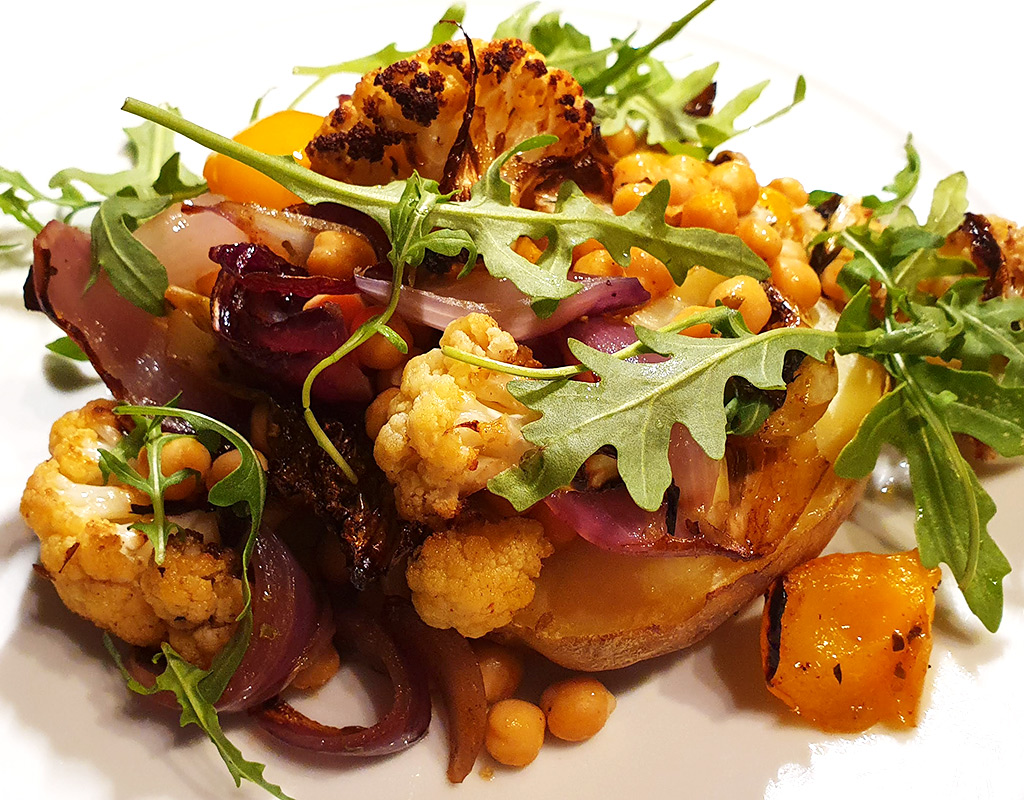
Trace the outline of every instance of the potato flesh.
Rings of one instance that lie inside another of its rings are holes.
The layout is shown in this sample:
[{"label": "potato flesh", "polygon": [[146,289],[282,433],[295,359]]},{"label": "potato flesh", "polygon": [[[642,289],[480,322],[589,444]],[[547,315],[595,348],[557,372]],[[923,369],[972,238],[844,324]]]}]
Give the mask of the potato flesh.
[{"label": "potato flesh", "polygon": [[820,729],[838,732],[859,732],[878,722],[914,726],[932,645],[931,630],[940,571],[922,567],[915,551],[887,555],[864,553],[829,555],[801,565],[777,581],[767,597],[761,630],[761,652],[768,688],[798,714]]}]

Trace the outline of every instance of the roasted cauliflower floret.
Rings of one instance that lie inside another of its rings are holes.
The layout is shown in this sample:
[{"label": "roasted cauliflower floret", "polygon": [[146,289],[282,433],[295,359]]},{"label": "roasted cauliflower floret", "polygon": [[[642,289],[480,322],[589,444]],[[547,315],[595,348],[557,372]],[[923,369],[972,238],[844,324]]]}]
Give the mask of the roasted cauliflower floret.
[{"label": "roasted cauliflower floret", "polygon": [[[521,434],[521,427],[537,416],[511,396],[506,387],[510,376],[448,358],[437,348],[410,360],[404,370],[400,389],[389,401],[384,425],[376,436],[374,458],[394,486],[398,512],[406,519],[428,522],[456,517],[464,498],[484,487],[489,479],[518,462],[531,446]],[[450,323],[441,338],[441,344],[504,362],[525,365],[534,363],[530,349],[520,346],[487,315],[471,314]]]},{"label": "roasted cauliflower floret", "polygon": [[228,549],[205,543],[197,533],[171,537],[163,565],[154,564],[152,546],[145,535],[129,528],[132,523],[145,519],[133,511],[133,505],[148,505],[148,498],[131,488],[113,483],[105,485],[99,466],[99,448],[111,449],[124,435],[110,401],[93,401],[80,410],[69,412],[53,423],[49,446],[52,458],[38,466],[29,479],[21,501],[21,513],[40,540],[40,565],[52,581],[63,602],[71,610],[133,645],[156,646],[167,639],[188,659],[205,666],[234,630],[234,619],[242,608],[240,572],[237,556]]},{"label": "roasted cauliflower floret", "polygon": [[[441,182],[467,110],[473,72],[467,43],[446,42],[364,76],[350,97],[344,97],[338,108],[328,116],[306,150],[314,170],[334,178],[360,184],[381,184],[409,177],[413,172]],[[549,70],[540,52],[517,38],[473,43],[477,66],[474,109],[465,152],[461,154],[457,177],[448,189],[468,189],[501,153],[532,136],[549,133],[560,137],[557,143],[512,158],[505,169],[513,175],[529,165],[548,159],[572,160],[587,148],[593,136],[593,109],[575,78],[561,70]]]},{"label": "roasted cauliflower floret", "polygon": [[476,638],[510,622],[514,614],[532,601],[535,589],[533,580],[540,574],[542,559],[554,552],[540,523],[527,518],[511,517],[494,523],[475,521],[431,535],[419,549],[407,569],[406,576],[416,610],[426,623],[437,628],[455,628],[464,636]]}]

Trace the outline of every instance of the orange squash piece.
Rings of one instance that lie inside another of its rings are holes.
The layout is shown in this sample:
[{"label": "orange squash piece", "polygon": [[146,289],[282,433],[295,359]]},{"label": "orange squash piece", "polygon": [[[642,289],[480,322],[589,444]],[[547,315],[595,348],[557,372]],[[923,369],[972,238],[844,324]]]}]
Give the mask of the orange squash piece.
[{"label": "orange squash piece", "polygon": [[767,594],[761,629],[762,664],[769,690],[810,723],[823,730],[837,732],[859,732],[879,722],[905,726],[914,726],[931,650],[931,628],[934,615],[934,593],[940,579],[940,570],[922,567],[916,551],[886,555],[863,553],[830,555],[809,561],[777,580]]}]

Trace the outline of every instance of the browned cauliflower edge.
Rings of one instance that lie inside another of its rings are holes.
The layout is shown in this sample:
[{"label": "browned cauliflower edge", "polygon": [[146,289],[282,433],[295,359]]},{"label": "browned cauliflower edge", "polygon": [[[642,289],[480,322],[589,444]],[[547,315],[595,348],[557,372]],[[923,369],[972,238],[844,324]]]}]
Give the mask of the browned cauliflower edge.
[{"label": "browned cauliflower edge", "polygon": [[153,647],[166,640],[186,659],[205,668],[232,635],[243,603],[239,559],[233,551],[190,531],[170,538],[163,564],[154,563],[152,546],[144,535],[130,528],[131,523],[146,519],[133,511],[133,505],[148,505],[148,500],[133,489],[113,482],[105,486],[99,466],[99,448],[110,449],[125,435],[110,401],[98,400],[60,417],[51,428],[49,447],[51,458],[38,466],[28,480],[21,502],[21,513],[40,541],[40,565],[69,609],[130,644]]},{"label": "browned cauliflower edge", "polygon": [[[404,369],[400,387],[388,402],[385,422],[375,437],[374,458],[394,487],[396,502],[400,514],[406,519],[431,523],[456,517],[465,498],[484,487],[490,478],[518,463],[531,446],[522,435],[521,427],[537,417],[506,390],[511,376],[451,359],[436,348],[410,360]],[[488,315],[473,313],[449,323],[439,343],[508,363],[534,364],[530,349],[521,346]]]},{"label": "browned cauliflower edge", "polygon": [[[450,151],[456,143],[469,98],[471,73],[468,45],[464,42],[446,42],[363,76],[351,96],[343,96],[338,108],[329,114],[306,150],[313,170],[333,178],[363,185],[380,184],[410,177],[413,172],[441,182]],[[594,109],[576,80],[564,70],[549,69],[535,47],[516,38],[473,43],[478,68],[474,111],[469,130],[468,147],[455,188],[468,189],[500,154],[530,137],[542,134],[556,134],[559,142],[512,158],[504,169],[514,172],[529,164],[554,158],[571,160],[584,151],[592,140]]]},{"label": "browned cauliflower edge", "polygon": [[530,604],[535,592],[534,580],[539,576],[543,560],[553,552],[553,545],[545,538],[543,526],[535,520],[521,517],[511,517],[495,522],[472,520],[431,535],[418,550],[407,568],[406,577],[416,611],[428,625],[439,628],[454,628],[466,637],[477,638],[509,623],[516,612]]}]

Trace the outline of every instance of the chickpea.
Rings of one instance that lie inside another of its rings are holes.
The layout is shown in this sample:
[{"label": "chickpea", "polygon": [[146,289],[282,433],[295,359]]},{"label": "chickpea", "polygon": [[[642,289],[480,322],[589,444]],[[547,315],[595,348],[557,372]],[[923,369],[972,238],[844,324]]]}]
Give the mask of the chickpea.
[{"label": "chickpea", "polygon": [[[709,338],[712,334],[712,330],[710,324],[704,323],[681,329],[678,333],[695,338]],[[709,306],[693,305],[679,312],[675,317],[673,322],[682,322],[690,317],[703,312],[711,310]]]},{"label": "chickpea", "polygon": [[575,246],[573,249],[572,259],[574,264],[581,258],[586,255],[597,250],[606,249],[597,239],[591,238]]},{"label": "chickpea", "polygon": [[[389,341],[379,334],[374,334],[371,338],[358,347],[354,352],[362,364],[368,368],[381,371],[393,369],[405,363],[409,354],[404,354]],[[408,348],[412,346],[413,338],[407,324],[396,314],[389,319],[388,324],[405,342]],[[383,309],[374,305],[356,312],[351,321],[352,332],[369,319],[381,313]]]},{"label": "chickpea", "polygon": [[604,247],[592,251],[581,257],[574,265],[574,271],[586,274],[603,277],[623,276],[624,270]]},{"label": "chickpea", "polygon": [[367,239],[353,232],[334,230],[326,230],[316,234],[313,247],[307,259],[306,266],[309,274],[344,279],[351,278],[355,270],[371,266],[377,262],[376,252]]},{"label": "chickpea", "polygon": [[616,189],[630,184],[643,183],[654,184],[663,177],[662,157],[657,153],[650,151],[636,151],[618,160],[613,168],[613,181]]},{"label": "chickpea", "polygon": [[727,161],[712,168],[709,176],[711,181],[715,186],[731,193],[734,198],[738,214],[743,215],[748,214],[755,205],[760,194],[760,189],[754,172],[748,165],[738,161]]},{"label": "chickpea", "polygon": [[797,305],[802,311],[814,306],[821,297],[821,284],[816,273],[805,261],[787,257],[780,257],[772,266],[772,281],[782,294]]},{"label": "chickpea", "polygon": [[522,767],[532,762],[538,754],[543,743],[546,725],[544,713],[538,706],[518,699],[508,699],[500,701],[492,706],[489,712],[485,737],[485,747],[492,757],[500,763],[510,766]]},{"label": "chickpea", "polygon": [[738,224],[738,215],[735,201],[732,195],[720,189],[713,189],[688,199],[680,208],[677,223],[680,227],[693,227],[706,228],[722,233],[734,233]]},{"label": "chickpea", "polygon": [[525,236],[520,236],[517,240],[512,249],[519,255],[534,264],[539,260],[543,252],[533,240]]},{"label": "chickpea", "polygon": [[751,215],[743,218],[738,224],[736,233],[752,251],[768,263],[779,256],[783,246],[783,240],[779,233],[767,222]]},{"label": "chickpea", "polygon": [[561,739],[574,742],[589,739],[602,729],[616,705],[616,700],[601,682],[589,676],[579,676],[555,683],[542,693],[540,705],[547,717],[548,728],[553,735]]},{"label": "chickpea", "polygon": [[792,218],[793,214],[793,204],[787,195],[776,189],[769,186],[762,189],[758,202],[761,206],[767,210],[769,217],[768,221],[772,224],[787,225]]},{"label": "chickpea", "polygon": [[627,276],[637,278],[645,289],[654,297],[662,295],[672,290],[676,284],[664,263],[660,260],[641,249],[634,247],[630,249],[630,264],[624,271]]},{"label": "chickpea", "polygon": [[612,207],[614,213],[621,216],[635,209],[643,198],[650,192],[654,185],[649,182],[642,182],[628,183],[616,189],[613,196]]},{"label": "chickpea", "polygon": [[[212,459],[208,450],[194,437],[180,437],[168,441],[160,450],[161,473],[166,478],[183,469],[191,469],[199,473],[199,477],[189,476],[179,483],[168,487],[164,490],[163,495],[166,500],[184,500],[193,495],[204,480],[211,467]],[[143,447],[138,456],[138,472],[145,478],[150,475],[147,449]]]},{"label": "chickpea", "polygon": [[[219,456],[213,461],[212,465],[206,473],[204,482],[208,490],[237,469],[241,464],[242,460],[241,453],[236,449],[232,449]],[[257,450],[256,456],[265,472],[269,464],[262,453]]]},{"label": "chickpea", "polygon": [[844,304],[850,300],[846,292],[838,283],[838,276],[843,267],[852,259],[848,251],[844,250],[824,269],[820,277],[821,287],[824,294],[834,301]]},{"label": "chickpea", "polygon": [[365,414],[365,426],[367,434],[374,441],[389,418],[389,408],[391,401],[399,392],[398,387],[391,387],[382,392],[372,401]]},{"label": "chickpea", "polygon": [[486,640],[473,640],[472,645],[482,673],[486,700],[490,704],[512,697],[518,688],[524,674],[524,666],[520,655],[512,649]]},{"label": "chickpea", "polygon": [[757,333],[764,327],[771,315],[771,305],[764,290],[756,279],[743,275],[726,279],[713,290],[709,298],[709,305],[715,305],[720,300],[726,307],[739,311],[746,325],[752,332]]},{"label": "chickpea", "polygon": [[636,149],[638,141],[635,131],[628,125],[624,125],[617,133],[604,137],[604,141],[611,155],[618,159],[625,157]]},{"label": "chickpea", "polygon": [[770,182],[769,186],[785,195],[792,203],[796,208],[804,205],[808,202],[809,196],[805,189],[799,181],[790,177],[778,178]]}]

